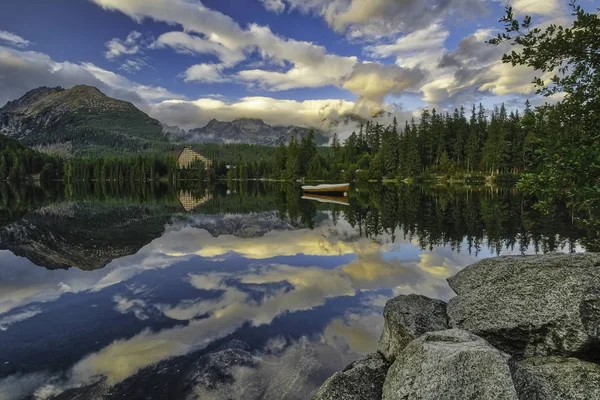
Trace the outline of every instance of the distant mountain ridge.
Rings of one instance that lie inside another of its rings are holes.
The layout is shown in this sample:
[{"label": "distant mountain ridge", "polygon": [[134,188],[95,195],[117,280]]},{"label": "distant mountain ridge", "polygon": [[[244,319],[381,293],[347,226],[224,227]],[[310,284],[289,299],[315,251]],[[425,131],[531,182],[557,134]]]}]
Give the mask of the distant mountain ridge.
[{"label": "distant mountain ridge", "polygon": [[327,136],[321,131],[316,129],[296,126],[273,126],[266,123],[261,119],[247,118],[241,118],[228,122],[224,122],[213,119],[204,127],[193,129],[187,132],[183,133],[170,134],[171,139],[176,141],[190,143],[238,143],[273,146],[277,146],[281,143],[288,143],[293,136],[298,141],[307,134],[312,129],[315,133],[315,139],[318,144],[326,144],[328,140]]},{"label": "distant mountain ridge", "polygon": [[118,149],[125,150],[137,150],[150,147],[155,142],[167,142],[161,123],[145,114],[131,103],[108,97],[95,87],[79,85],[69,89],[41,87],[30,91],[20,98],[10,102],[0,109],[0,131],[28,146],[43,146],[70,143],[75,153]]},{"label": "distant mountain ridge", "polygon": [[[152,148],[164,149],[171,143],[238,143],[273,146],[283,143],[289,143],[292,137],[300,141],[312,128],[293,126],[272,126],[259,119],[243,118],[228,122],[223,122],[213,119],[206,126],[188,131],[175,126],[168,126],[150,117],[131,103],[109,97],[93,86],[79,85],[68,89],[60,87],[41,87],[28,92],[20,98],[9,102],[0,109],[0,132],[30,147],[49,152],[57,151],[65,153],[82,154],[136,151]],[[316,144],[327,144],[328,138],[324,132],[314,128]]]}]

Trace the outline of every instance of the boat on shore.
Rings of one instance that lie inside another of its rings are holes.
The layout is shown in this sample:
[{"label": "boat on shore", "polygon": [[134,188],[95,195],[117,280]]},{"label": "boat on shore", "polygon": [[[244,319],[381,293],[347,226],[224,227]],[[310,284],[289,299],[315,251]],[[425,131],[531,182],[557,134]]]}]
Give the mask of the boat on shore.
[{"label": "boat on shore", "polygon": [[302,186],[304,193],[313,193],[324,194],[328,193],[333,194],[339,194],[343,193],[344,196],[346,196],[349,189],[349,184],[347,183],[345,184],[322,184],[314,186]]},{"label": "boat on shore", "polygon": [[323,203],[327,203],[348,206],[349,204],[348,197],[338,196],[330,196],[314,194],[306,194],[301,198],[305,200],[310,200],[317,201]]}]

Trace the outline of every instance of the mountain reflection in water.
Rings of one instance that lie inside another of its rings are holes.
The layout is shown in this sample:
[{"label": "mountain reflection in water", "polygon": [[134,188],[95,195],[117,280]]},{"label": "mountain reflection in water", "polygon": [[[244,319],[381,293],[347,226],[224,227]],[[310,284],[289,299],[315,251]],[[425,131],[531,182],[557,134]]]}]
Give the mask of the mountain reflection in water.
[{"label": "mountain reflection in water", "polygon": [[326,378],[362,354],[374,351],[381,330],[383,306],[388,299],[401,293],[417,293],[446,300],[454,295],[444,280],[477,259],[503,254],[594,250],[598,239],[574,224],[566,210],[545,218],[531,209],[527,200],[514,191],[485,189],[456,190],[374,186],[350,193],[347,205],[303,200],[300,188],[285,184],[234,184],[202,188],[171,188],[165,185],[95,185],[79,187],[11,187],[0,184],[0,343],[0,399],[42,398],[153,399],[188,398],[307,399]]}]

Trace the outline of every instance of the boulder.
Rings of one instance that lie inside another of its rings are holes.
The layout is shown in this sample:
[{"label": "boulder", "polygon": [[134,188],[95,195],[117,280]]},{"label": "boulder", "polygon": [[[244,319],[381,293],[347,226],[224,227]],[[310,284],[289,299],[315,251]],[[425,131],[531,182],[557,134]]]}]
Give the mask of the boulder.
[{"label": "boulder", "polygon": [[412,399],[426,400],[451,399],[465,399],[476,400],[505,399],[516,400],[517,396],[511,376],[508,361],[510,357],[494,348],[481,338],[462,330],[453,329],[426,333],[419,338],[409,343],[399,355],[388,371],[383,388],[383,400]]},{"label": "boulder", "polygon": [[516,256],[492,258],[480,261],[466,268],[448,280],[451,287],[458,295],[449,302],[447,310],[451,326],[469,331],[484,338],[497,348],[519,358],[526,357],[555,355],[597,359],[600,355],[600,255],[591,253],[579,254],[552,254],[540,256]]},{"label": "boulder", "polygon": [[384,325],[382,335],[379,341],[378,350],[389,362],[393,362],[397,356],[408,343],[425,333],[432,331],[445,330],[449,328],[447,320],[446,309],[446,303],[440,300],[436,300],[420,295],[410,294],[412,295],[401,295],[387,302],[384,309]]},{"label": "boulder", "polygon": [[551,400],[577,400],[600,399],[600,365],[572,358],[553,357],[536,357],[516,362],[511,366],[515,386],[520,400],[536,400],[540,399]]},{"label": "boulder", "polygon": [[336,373],[332,376],[324,383],[313,397],[312,400],[377,400],[382,398],[382,389],[386,374],[390,364],[378,353],[375,353],[364,356],[351,364],[342,371]]}]

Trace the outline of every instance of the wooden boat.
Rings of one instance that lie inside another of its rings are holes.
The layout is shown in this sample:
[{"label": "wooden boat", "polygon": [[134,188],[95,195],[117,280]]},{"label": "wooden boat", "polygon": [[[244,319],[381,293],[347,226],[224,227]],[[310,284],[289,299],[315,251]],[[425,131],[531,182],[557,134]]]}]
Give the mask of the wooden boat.
[{"label": "wooden boat", "polygon": [[322,184],[315,186],[302,186],[304,193],[317,193],[321,194],[330,193],[343,193],[344,196],[346,196],[349,189],[349,184],[347,183],[345,184]]},{"label": "wooden boat", "polygon": [[302,197],[302,199],[307,200],[312,200],[317,201],[322,203],[326,203],[342,205],[348,206],[349,202],[347,197],[337,196],[326,196],[314,194],[307,194]]}]

